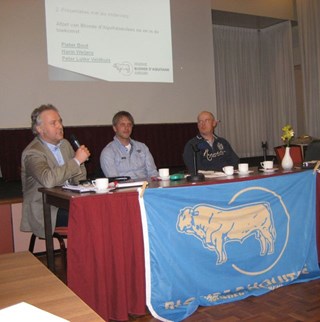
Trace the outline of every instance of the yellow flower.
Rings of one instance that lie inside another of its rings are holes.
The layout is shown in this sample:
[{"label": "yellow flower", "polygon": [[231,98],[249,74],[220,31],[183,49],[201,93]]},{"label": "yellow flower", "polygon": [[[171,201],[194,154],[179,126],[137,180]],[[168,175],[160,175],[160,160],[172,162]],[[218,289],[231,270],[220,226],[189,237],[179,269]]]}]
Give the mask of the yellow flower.
[{"label": "yellow flower", "polygon": [[289,146],[290,144],[290,142],[294,136],[294,134],[295,134],[293,129],[291,125],[287,125],[282,128],[283,134],[281,137],[281,138],[286,145]]}]

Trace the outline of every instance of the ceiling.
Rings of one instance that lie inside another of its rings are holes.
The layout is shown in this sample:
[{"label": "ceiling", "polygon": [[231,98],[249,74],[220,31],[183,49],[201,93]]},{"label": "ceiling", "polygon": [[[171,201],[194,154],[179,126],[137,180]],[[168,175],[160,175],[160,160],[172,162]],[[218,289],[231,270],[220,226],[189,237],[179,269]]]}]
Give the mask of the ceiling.
[{"label": "ceiling", "polygon": [[[224,25],[228,26],[248,28],[257,29],[263,29],[271,26],[285,21],[285,20],[267,17],[259,16],[244,14],[229,12],[216,10],[212,10],[212,23],[215,25]],[[297,22],[292,22],[295,23]]]}]

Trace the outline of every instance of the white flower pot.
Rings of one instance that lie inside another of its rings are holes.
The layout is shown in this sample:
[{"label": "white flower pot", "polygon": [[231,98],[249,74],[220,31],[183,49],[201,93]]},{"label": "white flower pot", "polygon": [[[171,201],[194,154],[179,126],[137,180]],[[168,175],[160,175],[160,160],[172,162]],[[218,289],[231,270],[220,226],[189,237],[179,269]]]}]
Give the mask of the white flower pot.
[{"label": "white flower pot", "polygon": [[293,161],[290,154],[290,147],[286,147],[285,152],[285,154],[282,160],[281,165],[284,171],[285,170],[291,170],[293,167]]}]

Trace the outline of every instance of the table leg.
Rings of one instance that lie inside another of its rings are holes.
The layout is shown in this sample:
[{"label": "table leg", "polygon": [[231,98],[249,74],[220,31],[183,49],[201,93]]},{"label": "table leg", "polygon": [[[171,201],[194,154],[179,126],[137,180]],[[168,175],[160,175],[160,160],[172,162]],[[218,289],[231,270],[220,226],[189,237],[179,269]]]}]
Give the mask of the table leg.
[{"label": "table leg", "polygon": [[51,213],[51,207],[47,202],[47,196],[44,192],[42,196],[43,200],[43,209],[44,221],[45,235],[46,247],[47,265],[50,270],[54,273],[55,273],[54,257],[53,236],[52,228]]}]

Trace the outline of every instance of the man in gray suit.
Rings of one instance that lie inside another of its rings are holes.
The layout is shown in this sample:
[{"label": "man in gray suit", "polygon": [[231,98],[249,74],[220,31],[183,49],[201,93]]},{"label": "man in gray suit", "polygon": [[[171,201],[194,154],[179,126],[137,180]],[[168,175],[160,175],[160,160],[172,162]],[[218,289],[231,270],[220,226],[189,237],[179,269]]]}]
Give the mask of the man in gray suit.
[{"label": "man in gray suit", "polygon": [[[22,154],[21,165],[21,174],[23,195],[22,218],[20,227],[21,231],[33,232],[37,237],[44,237],[44,227],[43,212],[42,195],[37,188],[44,187],[49,188],[62,185],[68,180],[74,183],[86,179],[86,171],[84,163],[90,155],[89,150],[83,145],[78,148],[75,153],[69,142],[63,138],[64,134],[62,120],[56,107],[52,105],[48,104],[35,109],[31,115],[32,130],[35,136],[33,140],[24,150]],[[60,209],[51,206],[52,226],[53,231],[56,225],[61,226],[67,225],[67,214],[60,213]]]}]

